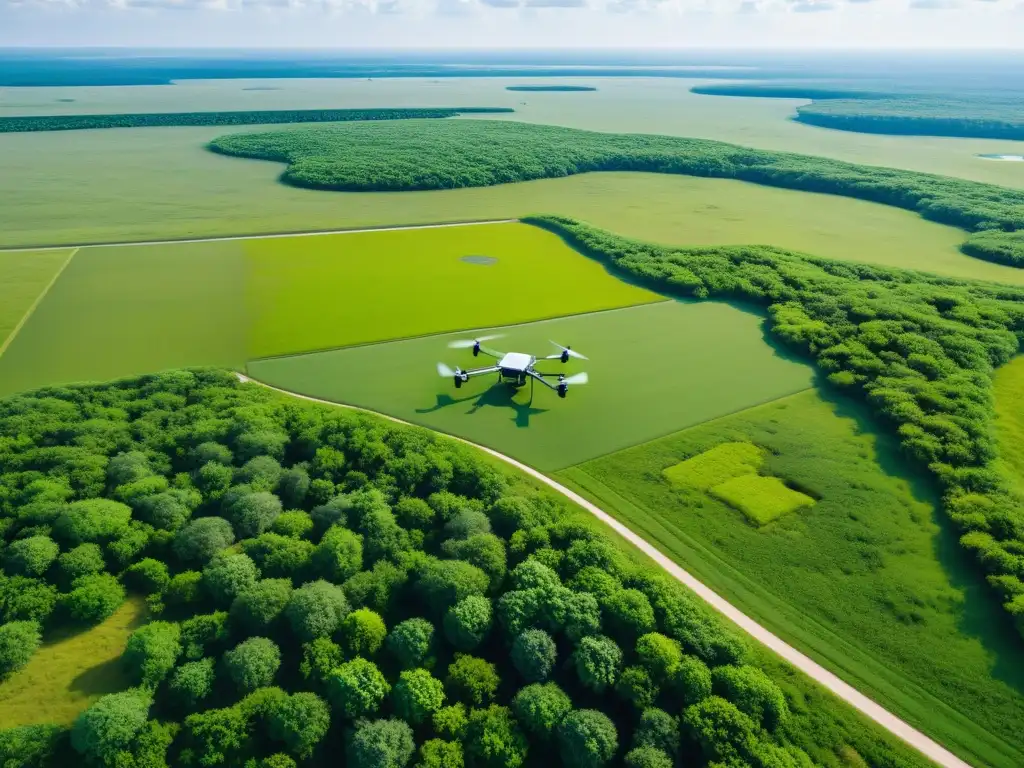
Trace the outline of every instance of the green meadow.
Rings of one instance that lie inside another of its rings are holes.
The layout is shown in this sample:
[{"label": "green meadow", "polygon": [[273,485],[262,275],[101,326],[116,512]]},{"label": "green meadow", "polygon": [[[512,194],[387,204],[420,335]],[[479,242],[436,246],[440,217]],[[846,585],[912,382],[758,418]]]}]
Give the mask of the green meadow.
[{"label": "green meadow", "polygon": [[1018,491],[1024,493],[1024,407],[1024,357],[1017,357],[999,369],[994,376],[994,396],[996,416],[995,431],[999,449],[1000,462],[1004,471],[1012,480]]},{"label": "green meadow", "polygon": [[0,355],[7,346],[14,331],[67,261],[71,253],[71,249],[55,249],[53,250],[0,252],[0,333]]},{"label": "green meadow", "polygon": [[[568,248],[557,235],[525,224],[505,224],[354,233],[329,236],[257,239],[243,242],[247,269],[247,304],[251,322],[249,358],[352,345],[490,325],[517,323],[663,300],[661,296],[611,277],[602,265]],[[487,263],[473,262],[474,257],[483,257]]]},{"label": "green meadow", "polygon": [[590,384],[571,388],[566,399],[539,385],[516,390],[496,384],[493,375],[472,379],[457,390],[450,379],[438,377],[435,367],[438,360],[465,368],[486,365],[488,358],[473,358],[468,350],[449,350],[447,343],[466,334],[441,335],[297,356],[251,361],[246,372],[260,381],[301,394],[365,407],[493,447],[545,471],[564,467],[809,387],[812,379],[810,368],[789,358],[764,341],[761,315],[723,303],[666,302],[498,329],[506,337],[489,344],[501,351],[521,351],[540,356],[557,351],[548,340],[570,345],[590,358],[563,365],[556,360],[538,364],[539,371],[589,372]]},{"label": "green meadow", "polygon": [[70,724],[80,712],[102,695],[123,690],[131,686],[131,678],[120,657],[128,637],[145,620],[146,608],[143,600],[137,597],[126,600],[115,613],[98,625],[81,631],[66,628],[54,632],[32,657],[26,666],[0,683],[0,730],[22,725],[37,724]]},{"label": "green meadow", "polygon": [[[737,606],[879,702],[976,764],[1013,767],[1024,763],[1024,671],[1019,664],[1019,639],[957,542],[957,535],[938,509],[936,496],[926,480],[909,472],[895,440],[877,431],[865,408],[846,400],[812,389],[554,473],[556,477],[600,504]],[[758,476],[775,478],[815,500],[762,526],[749,521],[742,510],[700,487],[731,475],[748,475],[753,451],[715,448],[739,444],[757,446],[762,463]],[[697,457],[706,457],[683,472],[691,482],[674,482],[668,477]]]}]

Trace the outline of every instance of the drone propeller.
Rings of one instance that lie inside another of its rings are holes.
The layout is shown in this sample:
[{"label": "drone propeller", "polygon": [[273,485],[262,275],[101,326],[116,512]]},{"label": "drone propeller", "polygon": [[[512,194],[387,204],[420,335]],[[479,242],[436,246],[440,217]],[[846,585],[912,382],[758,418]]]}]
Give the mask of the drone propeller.
[{"label": "drone propeller", "polygon": [[438,362],[437,367],[438,374],[442,377],[450,378],[457,375],[457,371],[452,369],[442,362]]},{"label": "drone propeller", "polygon": [[570,385],[579,385],[586,384],[589,380],[587,372],[580,372],[560,380],[560,383],[564,383]]},{"label": "drone propeller", "polygon": [[480,343],[495,339],[502,338],[504,334],[494,334],[481,336],[474,339],[463,339],[453,340],[448,344],[449,348],[457,349],[470,348]]},{"label": "drone propeller", "polygon": [[566,354],[571,357],[579,359],[587,360],[588,358],[584,355],[567,347],[561,345],[553,341],[551,341],[552,344],[561,350]]}]

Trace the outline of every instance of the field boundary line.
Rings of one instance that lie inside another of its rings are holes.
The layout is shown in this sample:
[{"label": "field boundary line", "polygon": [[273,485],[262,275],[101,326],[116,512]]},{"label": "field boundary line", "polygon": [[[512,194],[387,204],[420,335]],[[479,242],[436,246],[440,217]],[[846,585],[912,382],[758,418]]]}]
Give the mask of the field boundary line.
[{"label": "field boundary line", "polygon": [[458,333],[475,334],[481,331],[512,329],[525,326],[552,322],[577,317],[585,317],[594,315],[633,310],[635,310],[678,300],[676,298],[664,297],[641,303],[603,309],[592,310],[563,315],[558,315],[513,323],[465,329],[461,328],[452,329],[352,344],[250,358],[247,362],[260,362],[294,358],[382,345],[393,343],[426,339]]},{"label": "field boundary line", "polygon": [[196,238],[173,238],[161,240],[100,242],[84,243],[77,245],[59,245],[11,248],[0,248],[0,252],[18,252],[48,250],[58,250],[70,248],[148,246],[175,244],[189,244],[209,242],[222,242],[299,237],[307,237],[392,231],[448,228],[503,224],[520,222],[519,218],[499,219],[470,220],[404,225],[385,225],[356,228],[344,228],[329,230],[295,231],[245,235],[227,235]]},{"label": "field boundary line", "polygon": [[[0,356],[3,355],[45,297],[74,257],[80,249],[79,247],[72,247],[70,253],[67,258],[33,302],[25,313],[0,346]],[[27,249],[30,250],[40,250],[38,249]]]},{"label": "field boundary line", "polygon": [[[498,451],[454,435],[431,430],[479,450],[512,466],[561,494],[606,524],[719,613],[736,625],[747,634],[898,738],[943,768],[972,768],[969,764],[868,697],[810,658],[788,644],[734,606],[622,523],[577,493],[536,469]],[[364,412],[404,425],[426,428],[386,414],[357,406],[330,401],[278,388],[237,372],[238,379],[285,395],[317,403]]]}]

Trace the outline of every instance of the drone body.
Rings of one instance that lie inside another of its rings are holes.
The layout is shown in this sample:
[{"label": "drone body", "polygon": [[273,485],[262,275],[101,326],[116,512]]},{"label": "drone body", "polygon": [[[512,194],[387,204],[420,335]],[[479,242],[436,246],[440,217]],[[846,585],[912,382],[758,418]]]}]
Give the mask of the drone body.
[{"label": "drone body", "polygon": [[[482,342],[500,337],[493,335],[470,340],[456,340],[448,345],[452,348],[472,348],[473,355],[478,356],[482,353],[495,359],[495,364],[474,369],[464,370],[457,367],[453,370],[443,363],[438,363],[437,369],[441,376],[452,378],[456,388],[460,388],[469,378],[490,373],[497,373],[499,381],[517,388],[525,385],[527,380],[540,382],[557,393],[561,398],[565,398],[570,385],[585,384],[588,380],[587,373],[578,373],[568,377],[560,373],[550,373],[537,371],[534,366],[539,358],[526,353],[514,352],[503,353],[482,346]],[[541,358],[541,360],[559,360],[564,363],[571,357],[587,359],[584,355],[552,342],[561,352]],[[552,384],[545,378],[556,378],[558,383]]]}]

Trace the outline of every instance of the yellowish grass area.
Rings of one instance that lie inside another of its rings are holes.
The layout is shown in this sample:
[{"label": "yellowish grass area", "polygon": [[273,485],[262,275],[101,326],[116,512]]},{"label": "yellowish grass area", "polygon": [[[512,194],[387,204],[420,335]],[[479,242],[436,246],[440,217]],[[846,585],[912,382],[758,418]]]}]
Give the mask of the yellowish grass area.
[{"label": "yellowish grass area", "polygon": [[784,515],[814,503],[814,499],[800,492],[789,488],[779,478],[762,476],[755,474],[748,474],[733,478],[710,489],[710,494],[740,511],[753,522],[759,525],[765,525]]},{"label": "yellowish grass area", "polygon": [[672,483],[706,491],[731,479],[758,472],[763,460],[762,450],[749,442],[725,442],[664,470],[664,474]]},{"label": "yellowish grass area", "polygon": [[98,697],[130,687],[131,681],[124,672],[120,659],[128,635],[146,619],[146,605],[141,598],[133,597],[128,599],[111,617],[96,627],[74,634],[51,638],[37,651],[27,665],[0,685],[0,730],[22,725],[45,723],[68,724]]},{"label": "yellowish grass area", "polygon": [[743,513],[754,524],[763,526],[786,514],[814,504],[814,498],[790,488],[779,478],[758,474],[764,460],[762,448],[747,442],[725,442],[662,471],[672,485],[701,490]]}]

